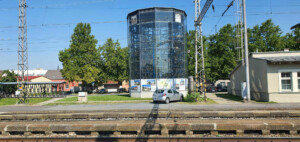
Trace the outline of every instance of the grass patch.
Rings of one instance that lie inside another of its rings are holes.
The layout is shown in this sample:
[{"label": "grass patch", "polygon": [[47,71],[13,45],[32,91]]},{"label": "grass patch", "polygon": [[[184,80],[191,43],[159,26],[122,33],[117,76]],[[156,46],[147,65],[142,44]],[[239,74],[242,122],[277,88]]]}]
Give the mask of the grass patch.
[{"label": "grass patch", "polygon": [[46,106],[50,106],[61,105],[65,106],[68,105],[82,105],[86,104],[90,105],[105,104],[122,104],[135,103],[133,104],[140,103],[149,103],[153,101],[151,100],[141,100],[137,102],[133,102],[117,101],[100,101],[84,102],[57,102],[46,104]]},{"label": "grass patch", "polygon": [[257,103],[266,104],[276,104],[278,103],[273,101],[269,102],[265,102],[257,101]]},{"label": "grass patch", "polygon": [[237,96],[234,96],[230,94],[216,94],[216,96],[224,99],[235,101],[243,102],[243,99]]},{"label": "grass patch", "polygon": [[218,103],[213,100],[209,98],[208,97],[206,102],[203,101],[199,102],[192,102],[185,99],[183,100],[185,101],[179,103],[183,104],[192,104],[196,105],[203,104],[203,105],[208,104],[216,104]]},{"label": "grass patch", "polygon": [[56,102],[70,102],[71,103],[72,102],[76,102],[77,101],[77,97],[70,97],[62,99],[55,101]]},{"label": "grass patch", "polygon": [[[89,102],[92,101],[122,101],[139,100],[152,100],[152,98],[136,98],[130,97],[129,93],[128,95],[111,95],[95,96],[88,96],[88,100]],[[77,102],[78,97],[68,97],[70,98],[66,98],[56,101],[57,102],[63,102],[70,103]]]},{"label": "grass patch", "polygon": [[[11,105],[15,105],[18,100],[17,98],[1,98],[0,101],[0,106]],[[47,101],[53,98],[28,98],[29,102],[28,104],[30,105],[37,104],[42,102]]]},{"label": "grass patch", "polygon": [[113,95],[97,96],[88,96],[88,101],[121,101],[136,100],[152,100],[152,98],[136,98],[130,97],[129,93],[128,95]]}]

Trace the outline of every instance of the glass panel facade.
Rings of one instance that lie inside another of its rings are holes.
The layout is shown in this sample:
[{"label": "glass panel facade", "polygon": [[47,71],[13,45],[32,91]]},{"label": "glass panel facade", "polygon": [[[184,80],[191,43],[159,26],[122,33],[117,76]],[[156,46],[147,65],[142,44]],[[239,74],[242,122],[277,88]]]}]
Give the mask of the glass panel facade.
[{"label": "glass panel facade", "polygon": [[186,44],[186,40],[185,36],[186,30],[186,16],[185,12],[171,8],[150,8],[146,9],[138,10],[129,14],[127,18],[128,22],[128,41],[130,60],[129,59],[130,71],[130,79],[134,79],[173,78],[187,78],[187,67]]}]

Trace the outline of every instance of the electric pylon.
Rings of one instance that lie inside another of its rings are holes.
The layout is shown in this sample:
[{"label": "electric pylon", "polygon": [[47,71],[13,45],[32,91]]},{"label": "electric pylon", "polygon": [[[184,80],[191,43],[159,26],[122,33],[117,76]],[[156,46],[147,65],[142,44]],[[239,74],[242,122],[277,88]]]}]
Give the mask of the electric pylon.
[{"label": "electric pylon", "polygon": [[26,13],[27,3],[26,5],[26,0],[19,0],[19,18],[18,37],[18,74],[21,78],[21,82],[19,84],[19,76],[17,80],[18,82],[18,89],[20,92],[19,96],[18,94],[19,102],[20,103],[25,103],[27,91],[24,86],[26,80],[27,82],[28,80],[28,53],[27,34],[27,28]]}]

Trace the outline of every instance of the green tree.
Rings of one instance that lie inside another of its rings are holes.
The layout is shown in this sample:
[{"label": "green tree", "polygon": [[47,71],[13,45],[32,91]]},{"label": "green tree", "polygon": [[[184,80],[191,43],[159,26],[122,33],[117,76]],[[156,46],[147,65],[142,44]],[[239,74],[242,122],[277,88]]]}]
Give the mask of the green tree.
[{"label": "green tree", "polygon": [[[17,74],[14,73],[14,71],[4,70],[1,76],[0,81],[1,82],[17,82]],[[5,91],[8,91],[8,93],[14,93],[17,89],[17,85],[11,85],[7,86]]]},{"label": "green tree", "polygon": [[252,52],[256,51],[257,50],[260,52],[275,51],[279,51],[283,49],[283,42],[281,36],[282,32],[279,26],[278,25],[276,26],[271,19],[268,19],[259,26],[259,25],[254,26],[253,29],[250,30],[249,41],[249,51]]},{"label": "green tree", "polygon": [[237,64],[236,58],[237,54],[236,50],[235,49],[235,34],[234,28],[232,25],[228,24],[226,25],[220,29],[218,33],[209,37],[208,55],[207,62],[209,62],[209,66],[207,68],[206,78],[212,81],[215,81],[219,79],[228,79],[228,75],[233,69]]},{"label": "green tree", "polygon": [[[191,76],[195,76],[195,43],[194,45],[195,41],[195,32],[196,31],[193,30],[189,31],[186,35],[187,39],[187,43],[188,57],[188,75]],[[199,65],[198,67],[200,67]]]},{"label": "green tree", "polygon": [[288,49],[296,51],[300,50],[300,28],[296,28],[291,32],[293,33],[288,33],[284,36],[282,37],[284,42],[284,48],[288,48]]},{"label": "green tree", "polygon": [[96,82],[97,76],[100,71],[98,68],[99,59],[99,55],[96,47],[97,41],[94,36],[95,35],[91,35],[91,28],[90,24],[82,23],[78,23],[74,30],[74,32],[71,37],[70,46],[69,48],[59,52],[59,59],[62,63],[63,64],[62,75],[66,80],[71,81],[81,81],[83,85],[83,89],[86,90],[86,86],[90,86],[92,82]]},{"label": "green tree", "polygon": [[103,45],[98,47],[98,52],[100,55],[100,60],[101,62],[99,68],[103,69],[101,70],[103,71],[99,73],[99,78],[100,82],[105,82],[108,80],[112,80],[121,82],[125,80],[128,80],[128,72],[129,68],[128,61],[128,47],[124,48],[121,48],[120,43],[117,41],[112,40],[114,39],[109,38]]}]

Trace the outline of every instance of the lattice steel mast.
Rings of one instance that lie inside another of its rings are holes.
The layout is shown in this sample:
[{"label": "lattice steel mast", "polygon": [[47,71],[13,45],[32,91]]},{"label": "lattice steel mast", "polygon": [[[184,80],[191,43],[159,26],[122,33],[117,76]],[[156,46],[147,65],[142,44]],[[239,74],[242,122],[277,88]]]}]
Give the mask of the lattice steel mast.
[{"label": "lattice steel mast", "polygon": [[[26,98],[26,95],[24,91],[24,86],[24,82],[28,80],[28,53],[27,34],[27,28],[26,13],[27,3],[26,5],[26,0],[19,0],[19,15],[18,40],[18,74],[21,78],[21,82],[19,86],[19,88],[22,88],[23,90],[20,95],[25,98]],[[19,77],[17,80],[19,81]]]},{"label": "lattice steel mast", "polygon": [[205,102],[206,100],[206,96],[205,91],[206,93],[205,84],[205,68],[204,55],[204,51],[202,33],[202,20],[204,17],[204,16],[209,8],[213,1],[214,0],[207,0],[204,5],[202,10],[200,10],[200,4],[201,0],[195,0],[195,51],[196,49],[195,57],[196,61],[195,66],[195,73],[197,84],[198,82],[198,72],[197,65],[198,67],[198,62],[197,58],[198,54],[197,39],[198,39],[197,32],[199,32],[200,40],[201,58],[202,64],[202,68],[199,74],[200,74],[201,84],[201,92],[204,97]]}]

